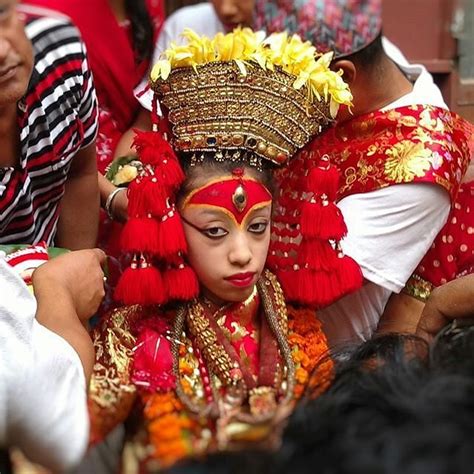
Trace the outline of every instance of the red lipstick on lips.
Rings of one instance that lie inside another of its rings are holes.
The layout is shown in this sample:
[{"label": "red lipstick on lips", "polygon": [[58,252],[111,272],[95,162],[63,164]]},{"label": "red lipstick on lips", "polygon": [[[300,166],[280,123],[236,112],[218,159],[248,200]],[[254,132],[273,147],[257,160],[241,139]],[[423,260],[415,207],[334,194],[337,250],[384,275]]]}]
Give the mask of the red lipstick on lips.
[{"label": "red lipstick on lips", "polygon": [[253,281],[255,274],[255,272],[248,272],[244,273],[241,273],[235,274],[229,277],[225,278],[225,280],[230,282],[232,284],[239,287],[246,287],[250,285]]}]

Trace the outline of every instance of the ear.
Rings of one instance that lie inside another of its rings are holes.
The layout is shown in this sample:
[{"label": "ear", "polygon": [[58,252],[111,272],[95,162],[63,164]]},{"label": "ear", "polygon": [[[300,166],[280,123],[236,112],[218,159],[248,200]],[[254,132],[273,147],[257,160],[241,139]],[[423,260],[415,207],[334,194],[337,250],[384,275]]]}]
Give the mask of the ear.
[{"label": "ear", "polygon": [[357,74],[356,68],[353,62],[349,60],[345,59],[339,59],[341,60],[336,60],[331,64],[331,68],[335,71],[343,70],[343,79],[351,86],[355,82]]}]

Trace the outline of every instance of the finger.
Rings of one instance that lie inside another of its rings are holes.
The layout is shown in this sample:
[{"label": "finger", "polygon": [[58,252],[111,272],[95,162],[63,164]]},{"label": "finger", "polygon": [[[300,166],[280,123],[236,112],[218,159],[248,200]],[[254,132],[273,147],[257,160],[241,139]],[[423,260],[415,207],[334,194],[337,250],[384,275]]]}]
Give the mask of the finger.
[{"label": "finger", "polygon": [[95,249],[91,249],[94,253],[100,264],[102,266],[105,264],[107,257],[105,253],[105,252],[98,248],[93,248]]},{"label": "finger", "polygon": [[430,340],[449,322],[447,318],[441,313],[437,311],[424,310],[422,314],[419,323],[417,327],[416,334],[425,339]]}]

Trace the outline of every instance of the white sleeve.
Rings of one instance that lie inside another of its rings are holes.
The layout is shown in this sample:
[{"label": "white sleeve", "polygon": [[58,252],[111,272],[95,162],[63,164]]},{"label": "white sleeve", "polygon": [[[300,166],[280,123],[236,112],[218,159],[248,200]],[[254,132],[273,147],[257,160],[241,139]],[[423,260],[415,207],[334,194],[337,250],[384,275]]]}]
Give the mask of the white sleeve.
[{"label": "white sleeve", "polygon": [[77,353],[64,339],[42,326],[35,320],[36,302],[21,279],[0,259],[0,386],[4,387],[0,400],[0,444],[4,446],[16,445],[32,460],[51,469],[61,471],[71,468],[80,461],[87,447],[89,426],[87,408],[86,383],[81,362]]},{"label": "white sleeve", "polygon": [[348,229],[348,235],[341,243],[344,252],[356,260],[361,267],[364,277],[371,282],[397,293],[402,289],[446,221],[450,207],[449,195],[439,186],[429,184],[411,183],[395,185],[367,193],[348,196],[339,202],[339,206],[344,216]]}]

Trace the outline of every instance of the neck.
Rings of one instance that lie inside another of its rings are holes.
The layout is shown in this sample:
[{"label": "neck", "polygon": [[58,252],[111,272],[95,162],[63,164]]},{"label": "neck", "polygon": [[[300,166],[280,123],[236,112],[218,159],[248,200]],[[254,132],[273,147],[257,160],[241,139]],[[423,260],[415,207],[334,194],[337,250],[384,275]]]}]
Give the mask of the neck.
[{"label": "neck", "polygon": [[17,105],[16,103],[0,108],[0,148],[2,151],[0,158],[0,167],[13,166],[17,164],[19,156],[19,133],[17,123]]},{"label": "neck", "polygon": [[352,110],[353,114],[349,114],[345,117],[341,117],[340,121],[344,121],[352,117],[356,117],[362,115],[382,109],[409,93],[413,90],[413,85],[405,76],[395,63],[386,56],[384,56],[371,74],[361,74],[353,88],[354,94],[354,106]]},{"label": "neck", "polygon": [[226,301],[219,298],[205,289],[203,289],[201,300],[213,313],[217,313],[226,308],[233,307],[237,307],[240,305],[244,307],[249,305],[255,298],[257,294],[257,287],[255,286],[251,294],[243,301]]}]

